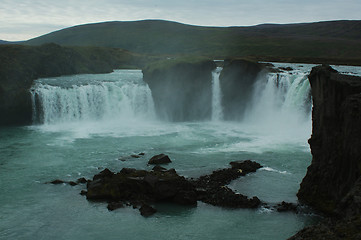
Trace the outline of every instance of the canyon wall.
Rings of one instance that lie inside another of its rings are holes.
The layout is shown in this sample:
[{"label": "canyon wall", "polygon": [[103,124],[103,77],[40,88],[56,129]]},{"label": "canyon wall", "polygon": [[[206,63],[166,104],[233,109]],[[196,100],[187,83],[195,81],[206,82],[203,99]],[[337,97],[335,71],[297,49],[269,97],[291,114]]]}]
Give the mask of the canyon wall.
[{"label": "canyon wall", "polygon": [[259,75],[264,68],[258,63],[245,60],[225,60],[223,69],[220,75],[220,84],[222,96],[222,104],[224,119],[227,120],[242,120],[244,116],[244,113],[253,95],[253,91],[254,85]]},{"label": "canyon wall", "polygon": [[289,240],[312,239],[361,239],[361,122],[361,77],[341,75],[328,66],[317,66],[310,72],[309,79],[312,88],[313,108],[312,112],[313,126],[312,135],[309,141],[313,158],[306,175],[303,180],[297,195],[300,201],[309,205],[324,214],[325,220],[314,226],[306,227]]},{"label": "canyon wall", "polygon": [[151,90],[157,115],[160,119],[170,121],[187,121],[210,120],[211,116],[212,82],[212,71],[217,67],[213,61],[204,59],[194,59],[190,60],[186,59],[169,59],[149,64],[149,65],[143,69],[143,76],[144,80],[149,86]]},{"label": "canyon wall", "polygon": [[312,162],[308,169],[307,173],[301,184],[298,194],[299,199],[308,204],[321,211],[329,214],[335,211],[341,201],[352,188],[361,175],[361,77],[343,75],[338,73],[329,66],[317,66],[310,72],[309,79],[312,89],[313,109],[312,114],[313,126],[312,135],[309,141],[313,158]]}]

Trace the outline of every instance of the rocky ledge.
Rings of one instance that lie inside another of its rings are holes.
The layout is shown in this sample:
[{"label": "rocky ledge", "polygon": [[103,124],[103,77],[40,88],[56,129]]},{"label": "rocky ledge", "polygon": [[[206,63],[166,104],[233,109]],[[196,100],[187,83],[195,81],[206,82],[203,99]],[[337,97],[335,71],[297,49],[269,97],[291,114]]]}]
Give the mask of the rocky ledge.
[{"label": "rocky ledge", "polygon": [[340,74],[329,66],[319,66],[312,69],[309,78],[312,90],[313,108],[312,112],[313,126],[312,135],[309,141],[313,158],[306,175],[301,184],[300,189],[297,195],[300,201],[311,206],[325,215],[327,220],[317,225],[310,227],[301,231],[291,239],[361,239],[361,137],[361,77],[349,76]]}]

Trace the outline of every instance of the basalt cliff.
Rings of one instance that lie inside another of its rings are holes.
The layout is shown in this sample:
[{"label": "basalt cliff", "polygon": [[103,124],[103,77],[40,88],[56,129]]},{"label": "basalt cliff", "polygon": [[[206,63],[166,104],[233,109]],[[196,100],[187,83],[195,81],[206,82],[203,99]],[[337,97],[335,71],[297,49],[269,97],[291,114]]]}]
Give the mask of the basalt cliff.
[{"label": "basalt cliff", "polygon": [[148,64],[143,70],[143,78],[151,90],[156,111],[159,118],[170,121],[194,121],[198,120],[209,119],[211,115],[212,79],[212,72],[216,67],[215,63],[211,60],[199,58],[201,59],[169,59]]},{"label": "basalt cliff", "polygon": [[[149,86],[151,90],[157,114],[162,119],[170,121],[189,121],[210,120],[212,112],[212,81],[214,81],[212,73],[216,68],[216,63],[212,60],[200,58],[188,59],[171,59],[149,63],[143,70],[144,80]],[[264,69],[262,65],[252,61],[237,59],[223,61],[217,63],[223,66],[219,78],[222,108],[224,120],[242,120],[246,108],[252,96],[254,84]]]},{"label": "basalt cliff", "polygon": [[304,229],[290,239],[361,239],[361,132],[361,77],[341,75],[329,66],[317,66],[310,72],[309,79],[312,89],[313,109],[312,113],[313,125],[312,135],[309,141],[313,158],[306,175],[303,180],[297,195],[300,201],[311,206],[325,215],[327,220],[317,225]]}]

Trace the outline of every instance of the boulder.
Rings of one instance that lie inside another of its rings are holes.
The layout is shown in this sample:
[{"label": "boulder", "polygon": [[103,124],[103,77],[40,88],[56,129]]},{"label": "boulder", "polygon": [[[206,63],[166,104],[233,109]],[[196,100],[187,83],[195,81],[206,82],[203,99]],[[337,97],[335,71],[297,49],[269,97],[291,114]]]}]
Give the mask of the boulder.
[{"label": "boulder", "polygon": [[149,205],[145,204],[143,204],[139,210],[141,215],[145,217],[148,217],[156,213],[157,211],[157,210]]},{"label": "boulder", "polygon": [[236,169],[241,170],[245,173],[256,172],[256,170],[262,167],[259,163],[250,160],[247,160],[243,161],[236,161],[230,162],[232,169]]},{"label": "boulder", "polygon": [[148,162],[148,164],[164,164],[171,163],[171,161],[168,155],[162,154],[158,154],[160,155],[156,155],[151,158]]},{"label": "boulder", "polygon": [[289,212],[287,211],[297,212],[297,205],[292,203],[288,203],[288,202],[283,201],[279,204],[277,204],[276,208],[278,212]]}]

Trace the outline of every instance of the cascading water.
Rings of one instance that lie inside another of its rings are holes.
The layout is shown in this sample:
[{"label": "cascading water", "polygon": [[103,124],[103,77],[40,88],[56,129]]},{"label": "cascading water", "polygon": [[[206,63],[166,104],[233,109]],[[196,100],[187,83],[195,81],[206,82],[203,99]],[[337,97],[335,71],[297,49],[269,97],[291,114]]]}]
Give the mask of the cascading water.
[{"label": "cascading water", "polygon": [[292,131],[296,129],[306,129],[301,126],[311,126],[311,118],[310,114],[311,110],[310,85],[307,78],[308,72],[297,71],[299,72],[289,72],[271,73],[267,74],[265,78],[258,79],[254,87],[253,99],[247,110],[246,115],[245,122],[256,124],[261,130],[269,130],[273,132]]},{"label": "cascading water", "polygon": [[55,84],[56,79],[44,79],[36,83],[32,90],[33,110],[33,117],[34,122],[39,123],[49,124],[80,121],[93,121],[115,119],[154,118],[154,107],[150,90],[147,85],[142,82],[142,75],[140,71],[133,70],[123,71],[116,71],[112,74],[104,75],[105,79],[101,81],[91,79],[93,75],[81,75],[66,77],[62,77],[62,79]]},{"label": "cascading water", "polygon": [[222,67],[217,67],[212,73],[212,118],[211,116],[212,121],[219,121],[223,119],[223,112],[221,102],[222,96],[220,86],[219,77],[222,70]]}]

